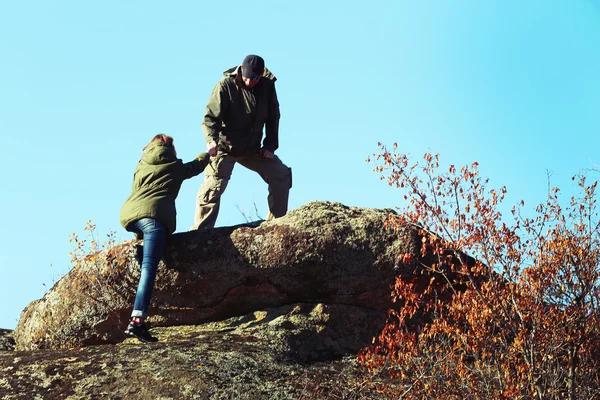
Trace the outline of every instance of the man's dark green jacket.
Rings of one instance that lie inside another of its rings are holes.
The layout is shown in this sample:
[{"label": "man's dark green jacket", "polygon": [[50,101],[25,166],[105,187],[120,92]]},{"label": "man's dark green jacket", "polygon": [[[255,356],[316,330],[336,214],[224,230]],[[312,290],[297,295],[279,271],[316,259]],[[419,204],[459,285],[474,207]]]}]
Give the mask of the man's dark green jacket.
[{"label": "man's dark green jacket", "polygon": [[242,81],[238,66],[224,72],[224,76],[215,86],[208,101],[202,126],[205,139],[207,143],[214,141],[218,143],[219,150],[237,156],[255,154],[260,149],[264,125],[265,127],[265,137],[261,147],[273,152],[278,148],[278,136],[280,113],[275,84],[276,78],[266,67],[260,81],[249,90]]},{"label": "man's dark green jacket", "polygon": [[132,192],[121,209],[120,218],[121,225],[126,229],[131,224],[142,218],[149,217],[157,220],[167,227],[167,233],[172,234],[176,228],[176,214],[175,201],[183,181],[199,174],[203,171],[209,162],[209,157],[207,153],[202,153],[193,161],[186,163],[176,157],[175,153],[171,147],[157,141],[150,144],[145,150],[142,157],[138,163],[134,175]]}]

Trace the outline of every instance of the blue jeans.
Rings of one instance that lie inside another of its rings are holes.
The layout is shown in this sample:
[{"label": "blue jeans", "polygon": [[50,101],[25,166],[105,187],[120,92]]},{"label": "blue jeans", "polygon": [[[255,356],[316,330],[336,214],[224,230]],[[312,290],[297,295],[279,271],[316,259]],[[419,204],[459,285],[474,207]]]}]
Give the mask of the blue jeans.
[{"label": "blue jeans", "polygon": [[146,318],[149,304],[159,263],[164,253],[166,238],[166,229],[163,224],[156,220],[151,218],[142,218],[131,225],[127,230],[143,235],[143,255],[141,267],[141,274],[133,309],[131,316]]}]

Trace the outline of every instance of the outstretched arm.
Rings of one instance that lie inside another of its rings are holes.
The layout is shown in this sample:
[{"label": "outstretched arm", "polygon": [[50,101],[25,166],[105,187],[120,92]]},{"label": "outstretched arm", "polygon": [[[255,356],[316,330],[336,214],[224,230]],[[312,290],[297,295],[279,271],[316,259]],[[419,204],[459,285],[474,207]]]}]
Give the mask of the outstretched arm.
[{"label": "outstretched arm", "polygon": [[202,172],[203,172],[206,167],[210,162],[210,157],[208,153],[200,153],[193,161],[183,164],[185,169],[184,176],[186,180],[192,177],[196,176]]}]

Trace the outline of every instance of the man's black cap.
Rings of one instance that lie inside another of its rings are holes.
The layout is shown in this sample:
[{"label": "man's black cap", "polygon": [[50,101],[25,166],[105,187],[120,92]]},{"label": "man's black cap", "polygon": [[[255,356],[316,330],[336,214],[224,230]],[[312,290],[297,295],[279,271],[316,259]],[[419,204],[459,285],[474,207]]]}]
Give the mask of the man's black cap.
[{"label": "man's black cap", "polygon": [[249,78],[253,80],[257,80],[263,74],[265,66],[264,61],[260,56],[254,55],[249,55],[243,60],[242,67],[242,77]]}]

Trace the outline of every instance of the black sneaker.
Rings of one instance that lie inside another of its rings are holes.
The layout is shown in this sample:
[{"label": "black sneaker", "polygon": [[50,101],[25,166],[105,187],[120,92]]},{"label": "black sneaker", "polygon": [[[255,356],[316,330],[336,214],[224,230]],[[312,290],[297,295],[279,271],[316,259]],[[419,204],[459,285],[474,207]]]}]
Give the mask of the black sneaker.
[{"label": "black sneaker", "polygon": [[126,335],[137,338],[139,340],[145,343],[156,342],[159,340],[155,337],[151,336],[145,323],[137,324],[131,320],[129,324],[124,332]]}]

